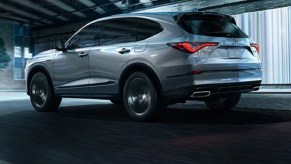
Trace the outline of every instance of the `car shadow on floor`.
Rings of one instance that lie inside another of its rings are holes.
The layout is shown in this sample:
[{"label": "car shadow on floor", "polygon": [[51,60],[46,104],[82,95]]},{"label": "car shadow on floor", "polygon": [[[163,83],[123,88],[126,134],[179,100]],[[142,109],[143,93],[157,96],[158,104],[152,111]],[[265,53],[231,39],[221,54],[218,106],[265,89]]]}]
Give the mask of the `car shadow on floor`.
[{"label": "car shadow on floor", "polygon": [[[244,108],[240,107],[230,111],[224,112],[216,112],[209,110],[203,105],[199,104],[191,105],[188,104],[186,105],[171,106],[167,108],[162,110],[161,114],[155,119],[150,122],[157,123],[174,123],[197,124],[250,124],[264,124],[277,123],[291,121],[291,111],[285,110],[278,110],[250,108]],[[70,117],[79,118],[86,118],[102,120],[115,121],[125,121],[132,122],[122,105],[104,104],[100,105],[71,106],[61,107],[59,111],[53,114],[56,116]]]}]

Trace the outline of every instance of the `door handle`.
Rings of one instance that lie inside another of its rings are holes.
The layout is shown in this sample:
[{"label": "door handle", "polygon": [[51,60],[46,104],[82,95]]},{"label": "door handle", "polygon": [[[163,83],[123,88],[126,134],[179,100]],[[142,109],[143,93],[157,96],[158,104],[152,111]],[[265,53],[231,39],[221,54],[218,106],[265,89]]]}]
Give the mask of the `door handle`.
[{"label": "door handle", "polygon": [[117,52],[121,54],[129,53],[130,51],[130,49],[123,48],[119,51]]},{"label": "door handle", "polygon": [[84,57],[88,56],[88,53],[86,52],[82,52],[78,53],[78,56],[83,58]]}]

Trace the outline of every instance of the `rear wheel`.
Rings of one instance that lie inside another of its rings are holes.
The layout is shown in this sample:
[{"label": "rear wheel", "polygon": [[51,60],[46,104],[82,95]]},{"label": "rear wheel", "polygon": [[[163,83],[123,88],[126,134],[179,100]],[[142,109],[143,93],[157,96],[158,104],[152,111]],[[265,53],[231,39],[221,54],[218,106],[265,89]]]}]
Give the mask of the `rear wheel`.
[{"label": "rear wheel", "polygon": [[208,98],[209,99],[204,100],[205,104],[211,109],[215,111],[226,111],[231,109],[235,107],[238,103],[241,97],[241,93],[232,93],[234,94],[229,94],[213,96]]},{"label": "rear wheel", "polygon": [[58,108],[62,100],[62,98],[54,95],[51,87],[49,83],[48,79],[45,74],[44,74],[40,72],[34,75],[31,80],[29,94],[30,92],[30,99],[33,106],[38,112],[45,112],[56,111]]},{"label": "rear wheel", "polygon": [[136,72],[131,75],[130,75],[125,84],[123,91],[123,97],[124,105],[128,113],[131,117],[132,118],[139,121],[146,121],[151,119],[155,117],[158,112],[159,108],[159,100],[157,92],[157,90],[154,85],[154,84],[150,78],[144,73],[140,72]]}]

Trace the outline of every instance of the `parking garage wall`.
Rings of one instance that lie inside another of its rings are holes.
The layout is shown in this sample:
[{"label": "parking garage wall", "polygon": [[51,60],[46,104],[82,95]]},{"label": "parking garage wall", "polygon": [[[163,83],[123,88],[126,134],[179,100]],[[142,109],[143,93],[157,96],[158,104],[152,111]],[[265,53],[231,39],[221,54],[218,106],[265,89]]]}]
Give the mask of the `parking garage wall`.
[{"label": "parking garage wall", "polygon": [[[4,20],[0,20],[0,37],[4,40],[6,52],[10,57],[12,59],[9,63],[7,67],[1,71],[0,72],[0,90],[21,90],[25,89],[24,72],[25,63],[24,56],[24,47],[20,45],[17,45],[19,41],[15,42],[15,37],[16,39],[21,41],[19,44],[30,42],[29,40],[27,41],[23,39],[22,35],[19,34],[15,35],[15,28],[17,23],[10,21]],[[17,55],[15,57],[15,51]]]},{"label": "parking garage wall", "polygon": [[53,48],[53,43],[57,41],[61,41],[61,40],[65,41],[72,35],[80,28],[89,22],[87,21],[83,22],[82,22],[64,26],[47,29],[42,30],[34,31],[32,35],[33,39],[34,46],[34,50],[33,54],[35,55],[39,53],[40,52]]},{"label": "parking garage wall", "polygon": [[255,42],[259,43],[260,47],[260,53],[262,62],[263,78],[263,84],[291,84],[291,7],[280,8],[274,9],[255,12],[246,13],[237,15],[234,16],[237,22],[238,26],[242,28]]}]

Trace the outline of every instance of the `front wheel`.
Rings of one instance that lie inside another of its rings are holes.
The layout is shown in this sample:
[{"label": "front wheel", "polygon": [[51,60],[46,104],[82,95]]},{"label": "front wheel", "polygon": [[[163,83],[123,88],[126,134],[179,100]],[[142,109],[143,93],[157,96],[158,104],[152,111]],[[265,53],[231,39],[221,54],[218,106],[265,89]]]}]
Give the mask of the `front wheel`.
[{"label": "front wheel", "polygon": [[62,100],[62,98],[54,95],[51,87],[49,83],[48,79],[46,75],[40,72],[34,75],[31,80],[29,94],[30,92],[30,99],[32,104],[36,111],[41,112],[45,112],[56,111],[58,108]]},{"label": "front wheel", "polygon": [[153,82],[145,73],[140,72],[136,72],[131,75],[130,75],[125,84],[123,91],[123,99],[125,108],[128,113],[131,117],[132,118],[138,121],[146,121],[151,119],[158,113],[159,107],[159,100],[156,87],[155,86]]},{"label": "front wheel", "polygon": [[232,93],[234,94],[218,95],[210,97],[205,100],[204,101],[207,106],[211,109],[215,111],[226,111],[231,109],[235,107],[238,103],[241,97],[241,93]]}]

